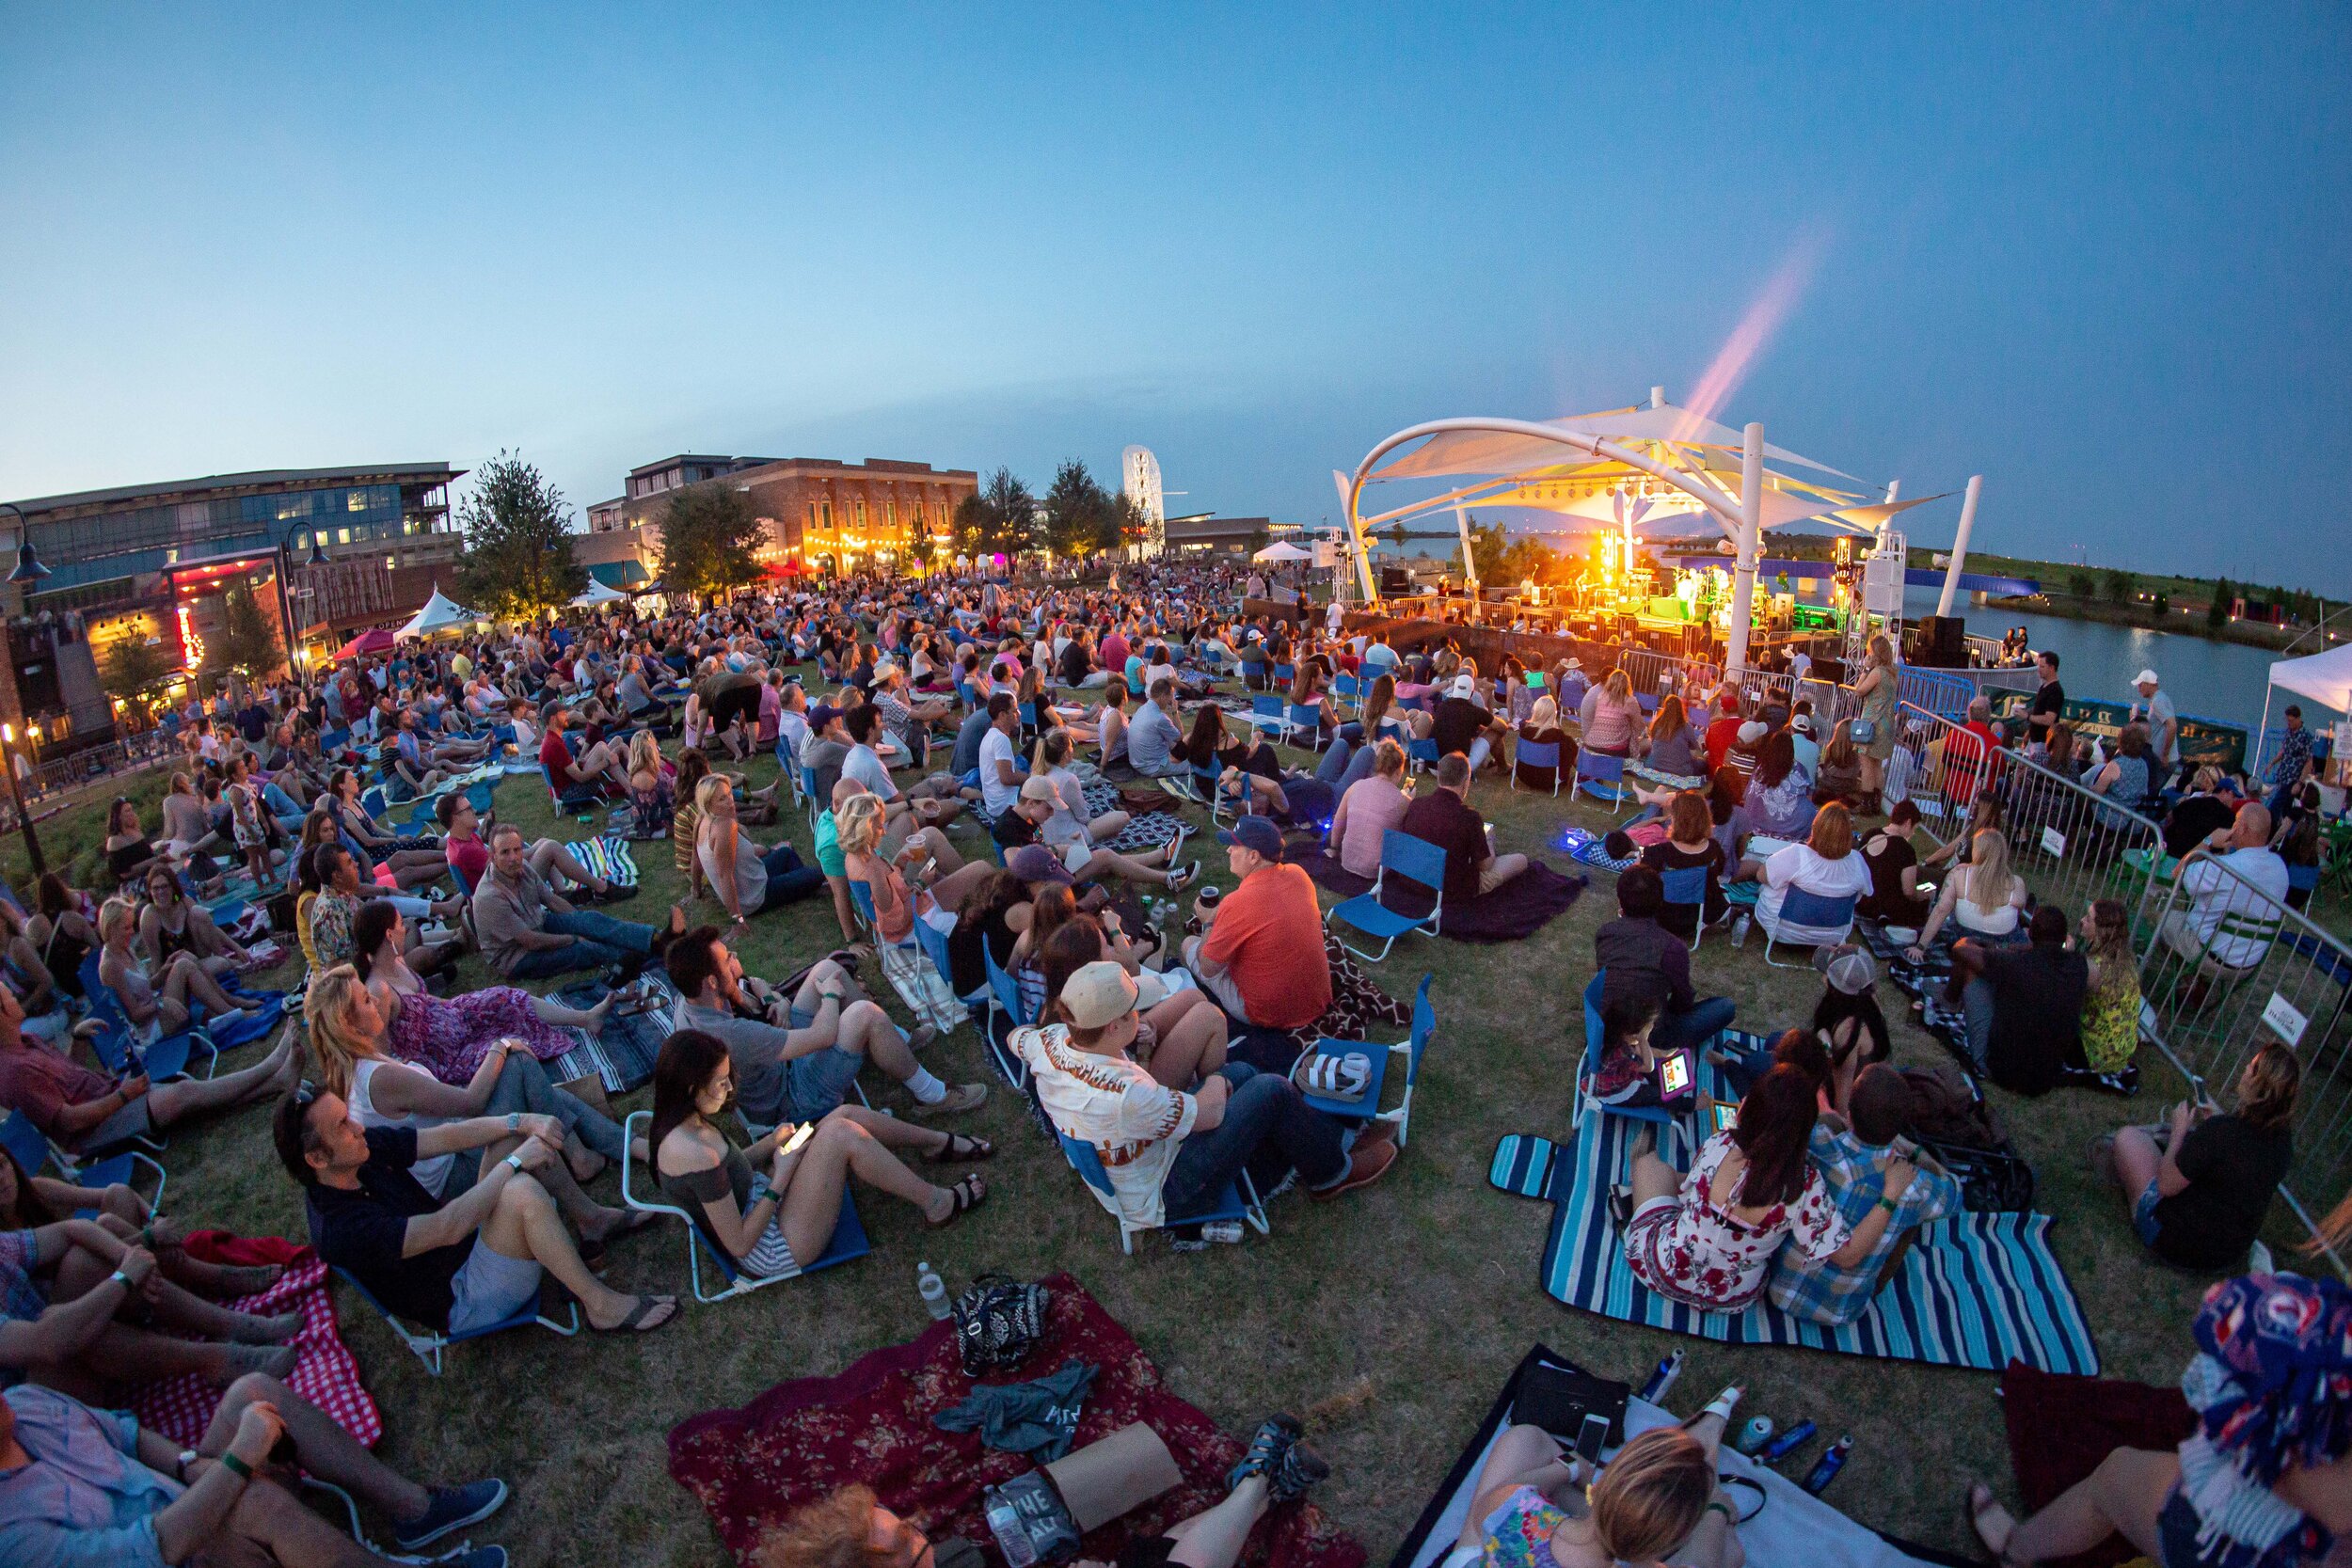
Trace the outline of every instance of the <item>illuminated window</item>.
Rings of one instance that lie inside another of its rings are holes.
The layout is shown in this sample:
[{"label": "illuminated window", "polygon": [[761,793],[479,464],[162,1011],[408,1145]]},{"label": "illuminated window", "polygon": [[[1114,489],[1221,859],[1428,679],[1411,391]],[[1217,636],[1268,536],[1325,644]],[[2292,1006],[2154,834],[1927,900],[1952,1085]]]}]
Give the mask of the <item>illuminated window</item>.
[{"label": "illuminated window", "polygon": [[337,532],[337,544],[347,544],[351,542],[351,531],[347,528],[338,528]]},{"label": "illuminated window", "polygon": [[866,510],[865,500],[861,498],[855,501],[855,524],[857,529],[863,532],[866,525]]},{"label": "illuminated window", "polygon": [[883,516],[885,527],[895,529],[897,525],[897,517],[895,501],[885,501],[883,511]]},{"label": "illuminated window", "polygon": [[347,494],[346,508],[348,512],[357,513],[368,510],[368,493],[363,490],[353,490]]},{"label": "illuminated window", "polygon": [[822,520],[822,527],[824,531],[830,531],[834,526],[833,517],[833,510],[829,500],[821,504]]},{"label": "illuminated window", "polygon": [[308,548],[310,542],[310,534],[308,530],[295,531],[291,542],[294,548],[297,550],[303,550]]}]

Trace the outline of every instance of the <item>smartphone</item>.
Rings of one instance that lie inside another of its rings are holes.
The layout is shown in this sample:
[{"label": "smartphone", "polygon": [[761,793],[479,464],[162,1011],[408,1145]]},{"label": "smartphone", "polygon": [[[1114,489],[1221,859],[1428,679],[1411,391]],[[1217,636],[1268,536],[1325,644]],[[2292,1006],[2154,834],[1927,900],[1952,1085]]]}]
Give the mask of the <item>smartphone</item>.
[{"label": "smartphone", "polygon": [[1597,1465],[1606,1445],[1611,1426],[1609,1417],[1597,1413],[1587,1413],[1582,1419],[1575,1443],[1575,1452],[1589,1465]]},{"label": "smartphone", "polygon": [[800,1152],[813,1137],[816,1128],[816,1122],[803,1122],[784,1146],[780,1152],[789,1155]]},{"label": "smartphone", "polygon": [[1710,1131],[1713,1134],[1730,1131],[1737,1123],[1740,1106],[1740,1102],[1735,1101],[1730,1102],[1717,1101],[1709,1105]]},{"label": "smartphone", "polygon": [[1660,1058],[1657,1069],[1661,1098],[1672,1099],[1684,1093],[1692,1087],[1692,1078],[1690,1061],[1686,1053],[1675,1051]]}]

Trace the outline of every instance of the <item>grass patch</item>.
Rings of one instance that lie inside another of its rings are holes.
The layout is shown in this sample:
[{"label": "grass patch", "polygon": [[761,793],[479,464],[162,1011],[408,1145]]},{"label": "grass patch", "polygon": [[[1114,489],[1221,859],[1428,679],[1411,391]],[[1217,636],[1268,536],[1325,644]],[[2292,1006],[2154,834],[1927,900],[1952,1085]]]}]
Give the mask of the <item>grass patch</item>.
[{"label": "grass patch", "polygon": [[[1614,912],[1611,879],[1603,878],[1534,941],[1490,948],[1408,938],[1375,974],[1400,998],[1431,971],[1440,1030],[1425,1065],[1410,1148],[1390,1179],[1327,1210],[1295,1196],[1275,1205],[1273,1236],[1180,1259],[1153,1237],[1122,1258],[1115,1227],[995,1081],[968,1029],[931,1050],[941,1075],[991,1083],[991,1104],[960,1122],[998,1141],[987,1206],[938,1235],[900,1205],[871,1196],[860,1202],[876,1251],[857,1263],[713,1307],[688,1307],[679,1322],[643,1340],[519,1333],[455,1348],[437,1381],[347,1291],[343,1325],[386,1417],[385,1458],[437,1481],[497,1472],[517,1494],[490,1531],[525,1564],[599,1560],[689,1565],[725,1560],[699,1508],[666,1477],[665,1432],[699,1410],[742,1403],[779,1380],[836,1372],[863,1353],[914,1336],[928,1321],[914,1286],[917,1260],[929,1259],[958,1288],[977,1271],[1072,1272],[1139,1338],[1180,1393],[1237,1433],[1275,1408],[1316,1412],[1315,1437],[1335,1466],[1322,1502],[1382,1562],[1410,1526],[1513,1365],[1539,1338],[1603,1373],[1632,1379],[1677,1347],[1690,1356],[1675,1404],[1692,1409],[1724,1383],[1747,1386],[1746,1411],[1854,1434],[1858,1449],[1829,1498],[1868,1525],[1948,1547],[1968,1547],[1958,1489],[1973,1474],[2009,1490],[1995,1375],[1805,1352],[1719,1346],[1573,1312],[1541,1295],[1534,1278],[1550,1211],[1486,1187],[1486,1163],[1502,1133],[1532,1131],[1566,1140],[1594,930]],[[2081,1160],[2085,1140],[2124,1119],[2126,1106],[2074,1091],[2030,1102],[1994,1093],[2022,1151],[2037,1167],[2053,1245],[2081,1296],[2108,1375],[2167,1384],[2178,1374],[2202,1281],[2151,1264]],[[302,1236],[302,1207],[270,1151],[259,1110],[173,1140],[173,1210],[186,1220],[251,1233]],[[1766,969],[1755,936],[1743,952],[1710,938],[1694,963],[1702,987],[1736,998],[1743,1026],[1762,1029],[1804,1017],[1818,985],[1810,972]],[[821,899],[754,919],[741,951],[753,973],[778,976],[839,943],[829,904]],[[1472,796],[1505,848],[1543,853],[1564,821],[1605,827],[1601,812],[1480,782]],[[611,1277],[617,1288],[685,1291],[681,1237],[666,1226],[616,1245]],[[532,833],[583,838],[594,827],[554,817],[538,781],[518,776],[499,788],[498,814]],[[681,890],[667,845],[637,846],[647,891],[616,912],[656,920]],[[1893,1005],[1898,1061],[1934,1065],[1945,1053]],[[2141,1062],[2152,1085],[2128,1112],[2150,1120],[2176,1089],[2156,1058]],[[869,963],[861,978],[902,1021],[905,1013]],[[782,832],[808,854],[806,821],[788,815]],[[1213,842],[1202,847],[1219,885],[1232,884]],[[469,959],[462,986],[492,978]],[[748,769],[763,784],[775,766],[762,758]],[[903,1097],[868,1082],[882,1107]],[[617,1203],[616,1176],[596,1189]]]}]

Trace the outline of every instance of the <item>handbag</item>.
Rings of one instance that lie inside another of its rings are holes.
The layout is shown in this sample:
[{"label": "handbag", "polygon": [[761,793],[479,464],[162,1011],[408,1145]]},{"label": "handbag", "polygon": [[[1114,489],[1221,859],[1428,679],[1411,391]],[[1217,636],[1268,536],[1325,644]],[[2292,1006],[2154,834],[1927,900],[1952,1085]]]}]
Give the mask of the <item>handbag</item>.
[{"label": "handbag", "polygon": [[1849,737],[1855,745],[1866,746],[1875,742],[1877,736],[1877,725],[1874,720],[1856,718],[1849,721]]},{"label": "handbag", "polygon": [[954,1323],[963,1370],[973,1378],[1019,1367],[1042,1339],[1051,1293],[1040,1285],[1022,1282],[1001,1273],[982,1274],[951,1304],[950,1316]]},{"label": "handbag", "polygon": [[1601,1415],[1611,1422],[1607,1445],[1613,1447],[1625,1440],[1625,1418],[1631,1392],[1629,1385],[1601,1378],[1575,1368],[1539,1362],[1525,1372],[1514,1393],[1513,1420],[1539,1427],[1565,1444],[1573,1446],[1588,1415]]}]

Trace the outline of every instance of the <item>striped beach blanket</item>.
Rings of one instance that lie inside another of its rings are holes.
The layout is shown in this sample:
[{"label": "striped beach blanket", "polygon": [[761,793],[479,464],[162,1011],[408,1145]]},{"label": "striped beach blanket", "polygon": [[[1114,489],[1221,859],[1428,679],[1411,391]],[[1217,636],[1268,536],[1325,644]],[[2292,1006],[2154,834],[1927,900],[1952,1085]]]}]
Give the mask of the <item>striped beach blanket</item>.
[{"label": "striped beach blanket", "polygon": [[592,874],[616,885],[633,887],[639,884],[640,873],[631,854],[628,841],[618,837],[608,835],[569,844],[570,850]]},{"label": "striped beach blanket", "polygon": [[[645,971],[644,980],[654,991],[653,1005],[642,1013],[630,1015],[609,1014],[600,1036],[591,1036],[581,1029],[565,1030],[579,1041],[572,1051],[547,1063],[548,1080],[560,1084],[590,1076],[597,1077],[609,1097],[628,1093],[649,1082],[662,1040],[672,1032],[672,1020],[679,998],[658,967]],[[554,992],[555,999],[569,1007],[592,1009],[608,991],[599,981],[586,981]]]},{"label": "striped beach blanket", "polygon": [[[1762,1301],[1736,1315],[1705,1312],[1655,1294],[1636,1280],[1625,1260],[1622,1239],[1606,1199],[1609,1184],[1628,1179],[1633,1121],[1594,1114],[1582,1120],[1575,1147],[1564,1150],[1540,1138],[1504,1138],[1489,1178],[1503,1190],[1548,1197],[1556,1206],[1538,1274],[1544,1292],[1565,1304],[1602,1316],[1732,1344],[1796,1345],[1851,1354],[1997,1370],[2015,1358],[2044,1371],[2093,1375],[2100,1370],[2097,1350],[2072,1287],[2045,1242],[2049,1217],[2039,1213],[1965,1213],[1938,1222],[1920,1232],[1899,1275],[1857,1322],[1834,1328],[1793,1317]],[[1691,1154],[1688,1128],[1664,1129],[1661,1150],[1670,1163],[1687,1165]]]}]

